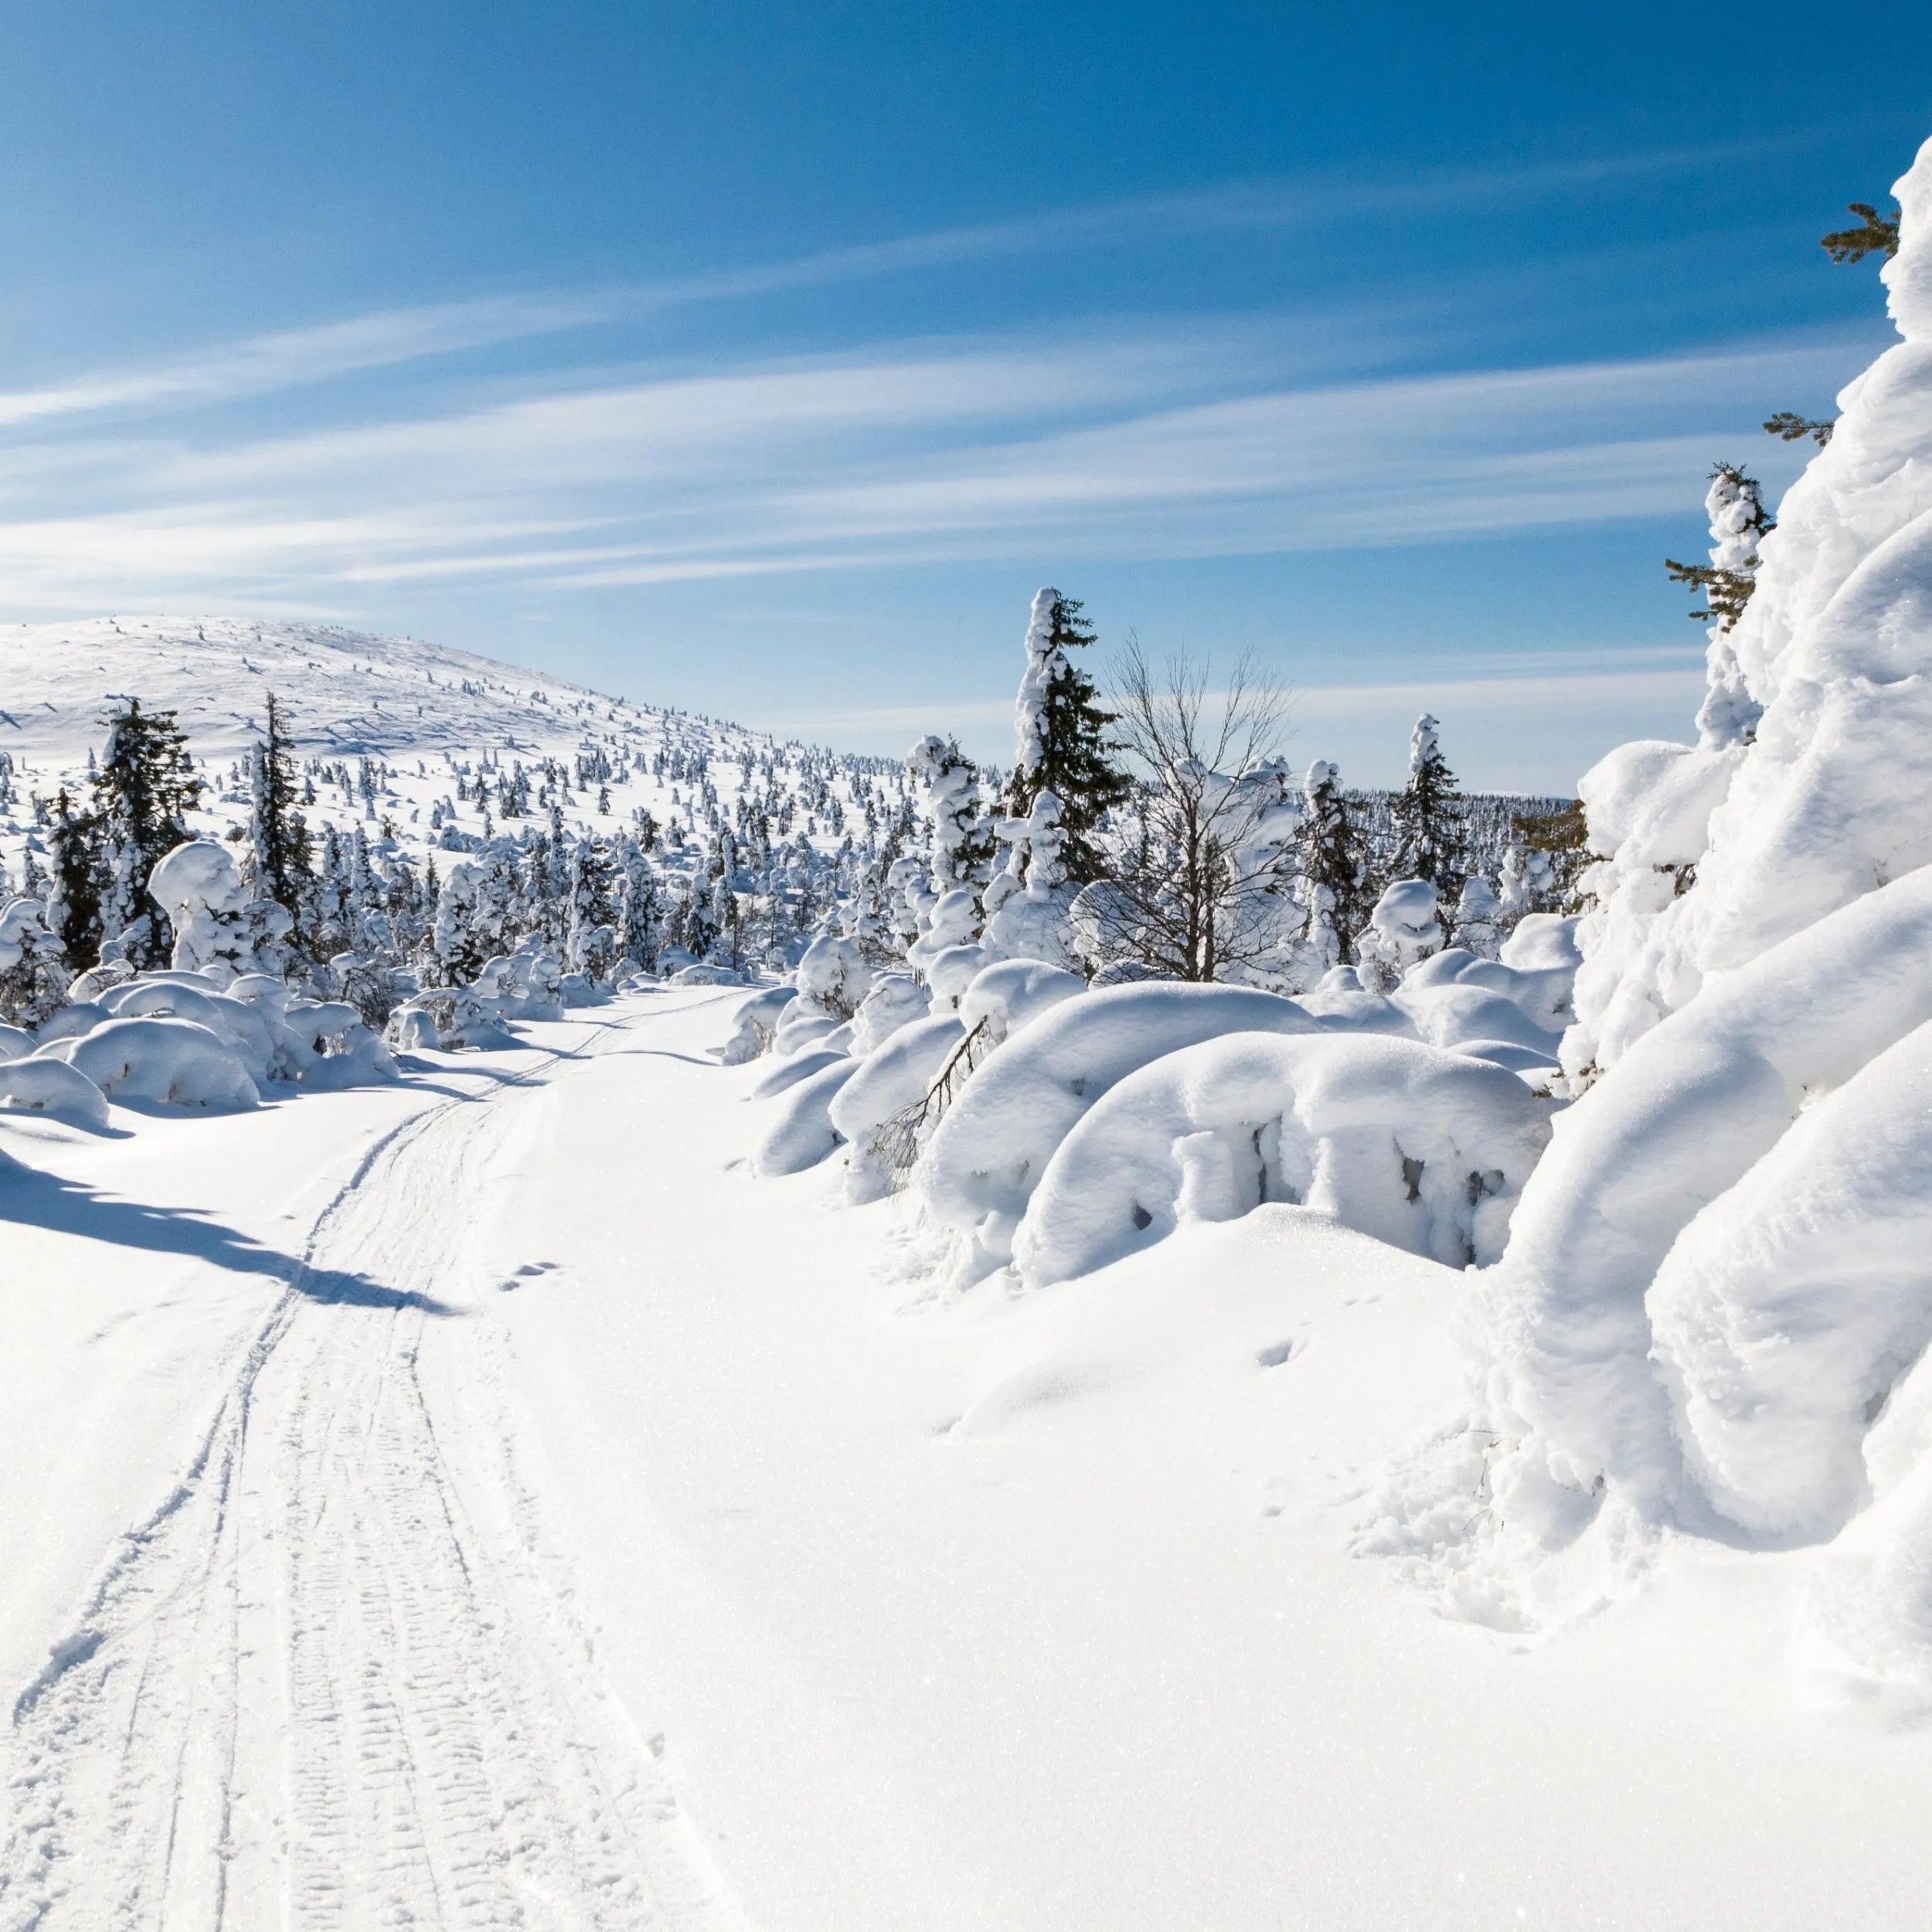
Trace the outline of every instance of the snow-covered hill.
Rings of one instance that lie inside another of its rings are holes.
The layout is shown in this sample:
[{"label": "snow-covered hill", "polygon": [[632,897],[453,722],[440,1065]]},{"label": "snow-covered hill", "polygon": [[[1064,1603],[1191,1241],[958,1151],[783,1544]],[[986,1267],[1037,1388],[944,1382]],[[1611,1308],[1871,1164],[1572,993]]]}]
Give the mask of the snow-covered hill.
[{"label": "snow-covered hill", "polygon": [[320,626],[216,618],[111,617],[0,630],[0,747],[38,765],[72,765],[99,736],[104,700],[132,695],[151,709],[175,709],[199,756],[219,759],[237,757],[260,736],[264,699],[271,689],[288,709],[298,749],[315,756],[384,757],[488,747],[530,757],[562,757],[587,740],[651,746],[690,737],[724,748],[765,743],[747,733],[605,696],[546,676],[421,641]]},{"label": "snow-covered hill", "polygon": [[135,696],[148,711],[174,710],[209,784],[190,829],[226,837],[247,818],[240,762],[262,736],[267,695],[274,693],[317,794],[304,805],[312,829],[362,823],[405,852],[465,849],[485,835],[491,798],[461,795],[457,777],[529,770],[536,790],[553,781],[573,835],[633,829],[643,812],[668,835],[671,852],[696,825],[739,820],[756,801],[777,808],[818,850],[832,850],[882,761],[837,757],[711,719],[600,694],[540,674],[423,641],[312,624],[124,615],[0,630],[0,752],[12,760],[11,807],[0,782],[0,859],[19,877],[22,848],[36,833],[35,803],[65,786],[80,794],[110,705]]}]

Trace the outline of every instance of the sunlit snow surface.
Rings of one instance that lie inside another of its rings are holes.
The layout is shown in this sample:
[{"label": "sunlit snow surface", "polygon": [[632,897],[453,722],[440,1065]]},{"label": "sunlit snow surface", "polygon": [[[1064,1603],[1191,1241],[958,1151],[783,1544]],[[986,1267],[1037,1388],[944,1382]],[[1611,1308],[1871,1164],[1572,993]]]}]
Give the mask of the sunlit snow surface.
[{"label": "sunlit snow surface", "polygon": [[[0,1175],[0,1333],[10,1379],[0,1419],[1,1672],[20,1704],[7,1742],[9,1927],[381,1924],[1077,1929],[1162,1927],[1787,1928],[1916,1924],[1927,1872],[1922,1804],[1932,1737],[1812,1705],[1784,1648],[1808,1559],[1677,1546],[1660,1552],[1645,1584],[1556,1639],[1435,1614],[1418,1576],[1486,1502],[1451,1332],[1462,1276],[1287,1206],[1181,1230],[1148,1253],[1040,1293],[937,1293],[917,1273],[902,1206],[845,1206],[830,1172],[754,1181],[738,1162],[762,1065],[716,1066],[736,995],[670,989],[630,996],[497,1056],[425,1056],[411,1080],[219,1117],[121,1117],[112,1138],[0,1116],[0,1145],[36,1168]],[[1420,1455],[1466,1476],[1437,1519],[1412,1516],[1389,1474]]]}]

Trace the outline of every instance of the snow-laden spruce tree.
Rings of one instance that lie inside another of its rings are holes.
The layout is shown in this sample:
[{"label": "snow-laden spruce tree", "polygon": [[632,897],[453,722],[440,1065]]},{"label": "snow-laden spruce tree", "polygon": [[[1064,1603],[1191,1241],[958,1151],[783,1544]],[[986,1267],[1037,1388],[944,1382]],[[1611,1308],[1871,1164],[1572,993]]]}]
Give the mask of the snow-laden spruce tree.
[{"label": "snow-laden spruce tree", "polygon": [[995,845],[983,799],[978,765],[961,750],[956,740],[933,734],[920,740],[908,753],[905,763],[928,829],[928,871],[930,890],[938,895],[954,888],[982,886],[989,876]]},{"label": "snow-laden spruce tree", "polygon": [[1304,960],[1297,991],[1311,988],[1344,957],[1352,936],[1367,920],[1367,860],[1361,836],[1342,791],[1338,768],[1331,762],[1318,760],[1309,767],[1303,784],[1304,805],[1296,842],[1294,892],[1302,913],[1301,947]]},{"label": "snow-laden spruce tree", "polygon": [[578,841],[571,849],[570,876],[570,920],[566,937],[565,957],[571,970],[585,975],[594,981],[608,981],[618,954],[617,937],[617,868],[610,850],[601,839],[587,838]]},{"label": "snow-laden spruce tree", "polygon": [[996,957],[1034,959],[1067,969],[1074,964],[1070,913],[1077,888],[1069,880],[1060,800],[1050,789],[1036,792],[1027,816],[998,821],[995,830],[1006,849],[1005,859],[981,894],[985,945]]},{"label": "snow-laden spruce tree", "polygon": [[1403,790],[1392,801],[1391,811],[1396,840],[1393,869],[1397,879],[1423,879],[1435,889],[1439,902],[1451,903],[1460,889],[1465,869],[1462,801],[1458,783],[1440,748],[1438,720],[1424,713],[1412,730],[1408,777]]},{"label": "snow-laden spruce tree", "polygon": [[617,870],[616,940],[618,957],[648,971],[654,966],[658,953],[665,943],[664,902],[652,865],[638,841],[626,838],[621,845]]},{"label": "snow-laden spruce tree", "polygon": [[1080,886],[1101,876],[1104,862],[1094,841],[1104,815],[1124,801],[1131,789],[1126,774],[1117,764],[1107,730],[1117,719],[1099,703],[1096,685],[1069,654],[1091,646],[1095,634],[1082,617],[1082,602],[1045,587],[1033,598],[1025,645],[1026,661],[1015,707],[1016,752],[1006,803],[1010,819],[1027,820],[1041,791],[1051,792],[1058,801],[1060,860],[1065,878]]},{"label": "snow-laden spruce tree", "polygon": [[138,970],[165,964],[170,940],[145,886],[155,866],[169,849],[189,837],[185,819],[203,788],[174,712],[145,713],[135,698],[109,717],[107,741],[92,785],[95,812],[100,821],[101,957],[122,959]]},{"label": "snow-laden spruce tree", "polygon": [[298,944],[308,937],[301,930],[315,879],[313,842],[298,804],[300,790],[281,703],[272,691],[267,696],[264,735],[250,751],[249,881],[257,896],[273,900],[288,913]]},{"label": "snow-laden spruce tree", "polygon": [[1743,686],[1763,709],[1750,742],[1639,743],[1611,753],[1580,781],[1593,851],[1573,1024],[1563,1056],[1583,1091],[1518,1206],[1503,1261],[1479,1282],[1470,1313],[1485,1505],[1472,1535],[1496,1569],[1470,1593],[1520,1617],[1595,1601],[1644,1563],[1660,1525],[1808,1550],[1812,1654],[1869,1698],[1906,1688],[1923,1709],[1932,1683],[1932,1281],[1924,1265],[1932,1215],[1932,817],[1918,808],[1932,777],[1932,141],[1902,182],[1900,250],[1882,271],[1900,341],[1842,393],[1837,430],[1782,502],[1747,604],[1729,631]]},{"label": "snow-laden spruce tree", "polygon": [[13,1026],[31,1029],[39,1026],[63,1005],[71,978],[58,934],[48,927],[46,906],[38,899],[22,896],[0,900],[0,1020]]},{"label": "snow-laden spruce tree", "polygon": [[46,900],[46,923],[61,943],[64,957],[70,966],[82,971],[98,962],[102,937],[101,897],[104,860],[100,816],[77,806],[63,785],[53,801],[49,830],[50,880]]},{"label": "snow-laden spruce tree", "polygon": [[1763,539],[1776,527],[1764,509],[1760,484],[1734,464],[1720,462],[1713,468],[1706,503],[1712,539],[1709,565],[1685,565],[1667,559],[1666,569],[1672,580],[1705,593],[1706,608],[1689,614],[1712,628],[1707,655],[1707,690],[1698,719],[1700,742],[1713,747],[1750,743],[1763,708],[1752,694],[1730,635],[1747,607],[1755,586]]}]

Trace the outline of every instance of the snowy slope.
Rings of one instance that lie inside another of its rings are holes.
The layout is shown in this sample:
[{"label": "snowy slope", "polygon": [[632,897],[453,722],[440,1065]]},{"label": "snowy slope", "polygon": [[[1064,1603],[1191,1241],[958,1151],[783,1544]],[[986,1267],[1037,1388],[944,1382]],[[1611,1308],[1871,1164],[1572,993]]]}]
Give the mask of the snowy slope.
[{"label": "snowy slope", "polygon": [[[587,736],[619,735],[655,743],[668,727],[669,716],[471,655],[409,639],[298,624],[157,617],[114,617],[0,628],[0,747],[37,767],[72,766],[97,741],[104,699],[134,695],[150,709],[175,709],[197,755],[230,760],[259,737],[264,698],[271,689],[288,709],[297,749],[319,755],[397,757],[450,748],[492,747],[562,757]],[[723,730],[717,742],[750,742],[750,734]]]},{"label": "snowy slope", "polygon": [[[151,711],[173,709],[209,784],[189,830],[226,838],[247,817],[238,762],[260,736],[269,692],[283,704],[292,743],[318,793],[304,810],[312,830],[357,825],[413,859],[449,843],[430,822],[435,806],[471,845],[485,832],[482,801],[455,798],[458,772],[574,766],[579,756],[601,754],[614,771],[604,811],[596,787],[572,790],[563,815],[572,835],[634,830],[636,813],[648,811],[658,828],[693,830],[693,772],[729,818],[738,803],[791,797],[798,806],[796,831],[821,851],[835,849],[855,798],[854,774],[886,770],[883,761],[835,757],[715,721],[612,698],[501,663],[417,641],[316,626],[220,619],[118,617],[0,629],[0,751],[14,760],[13,805],[0,805],[0,860],[18,879],[23,846],[34,832],[32,799],[51,798],[61,784],[84,797],[87,757],[100,746],[107,703],[132,696]],[[357,788],[365,760],[372,770],[374,797],[365,799]]]}]

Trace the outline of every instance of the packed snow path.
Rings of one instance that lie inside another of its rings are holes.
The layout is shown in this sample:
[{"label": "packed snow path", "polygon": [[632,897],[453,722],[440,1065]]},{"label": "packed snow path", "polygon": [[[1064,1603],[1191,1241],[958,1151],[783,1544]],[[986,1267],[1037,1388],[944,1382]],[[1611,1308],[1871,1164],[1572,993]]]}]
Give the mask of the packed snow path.
[{"label": "packed snow path", "polygon": [[[0,1885],[6,1930],[126,1928],[620,1927],[719,1923],[713,1886],[651,1753],[600,1688],[590,1649],[519,1481],[502,1402],[501,1330],[474,1318],[476,1247],[493,1168],[561,1054],[532,1073],[437,1104],[381,1139],[315,1225],[301,1268],[248,1347],[198,1456],[177,1489],[122,1541],[86,1611],[13,1712],[10,1835]],[[593,1055],[621,1029],[603,1027],[577,1050]]]}]

